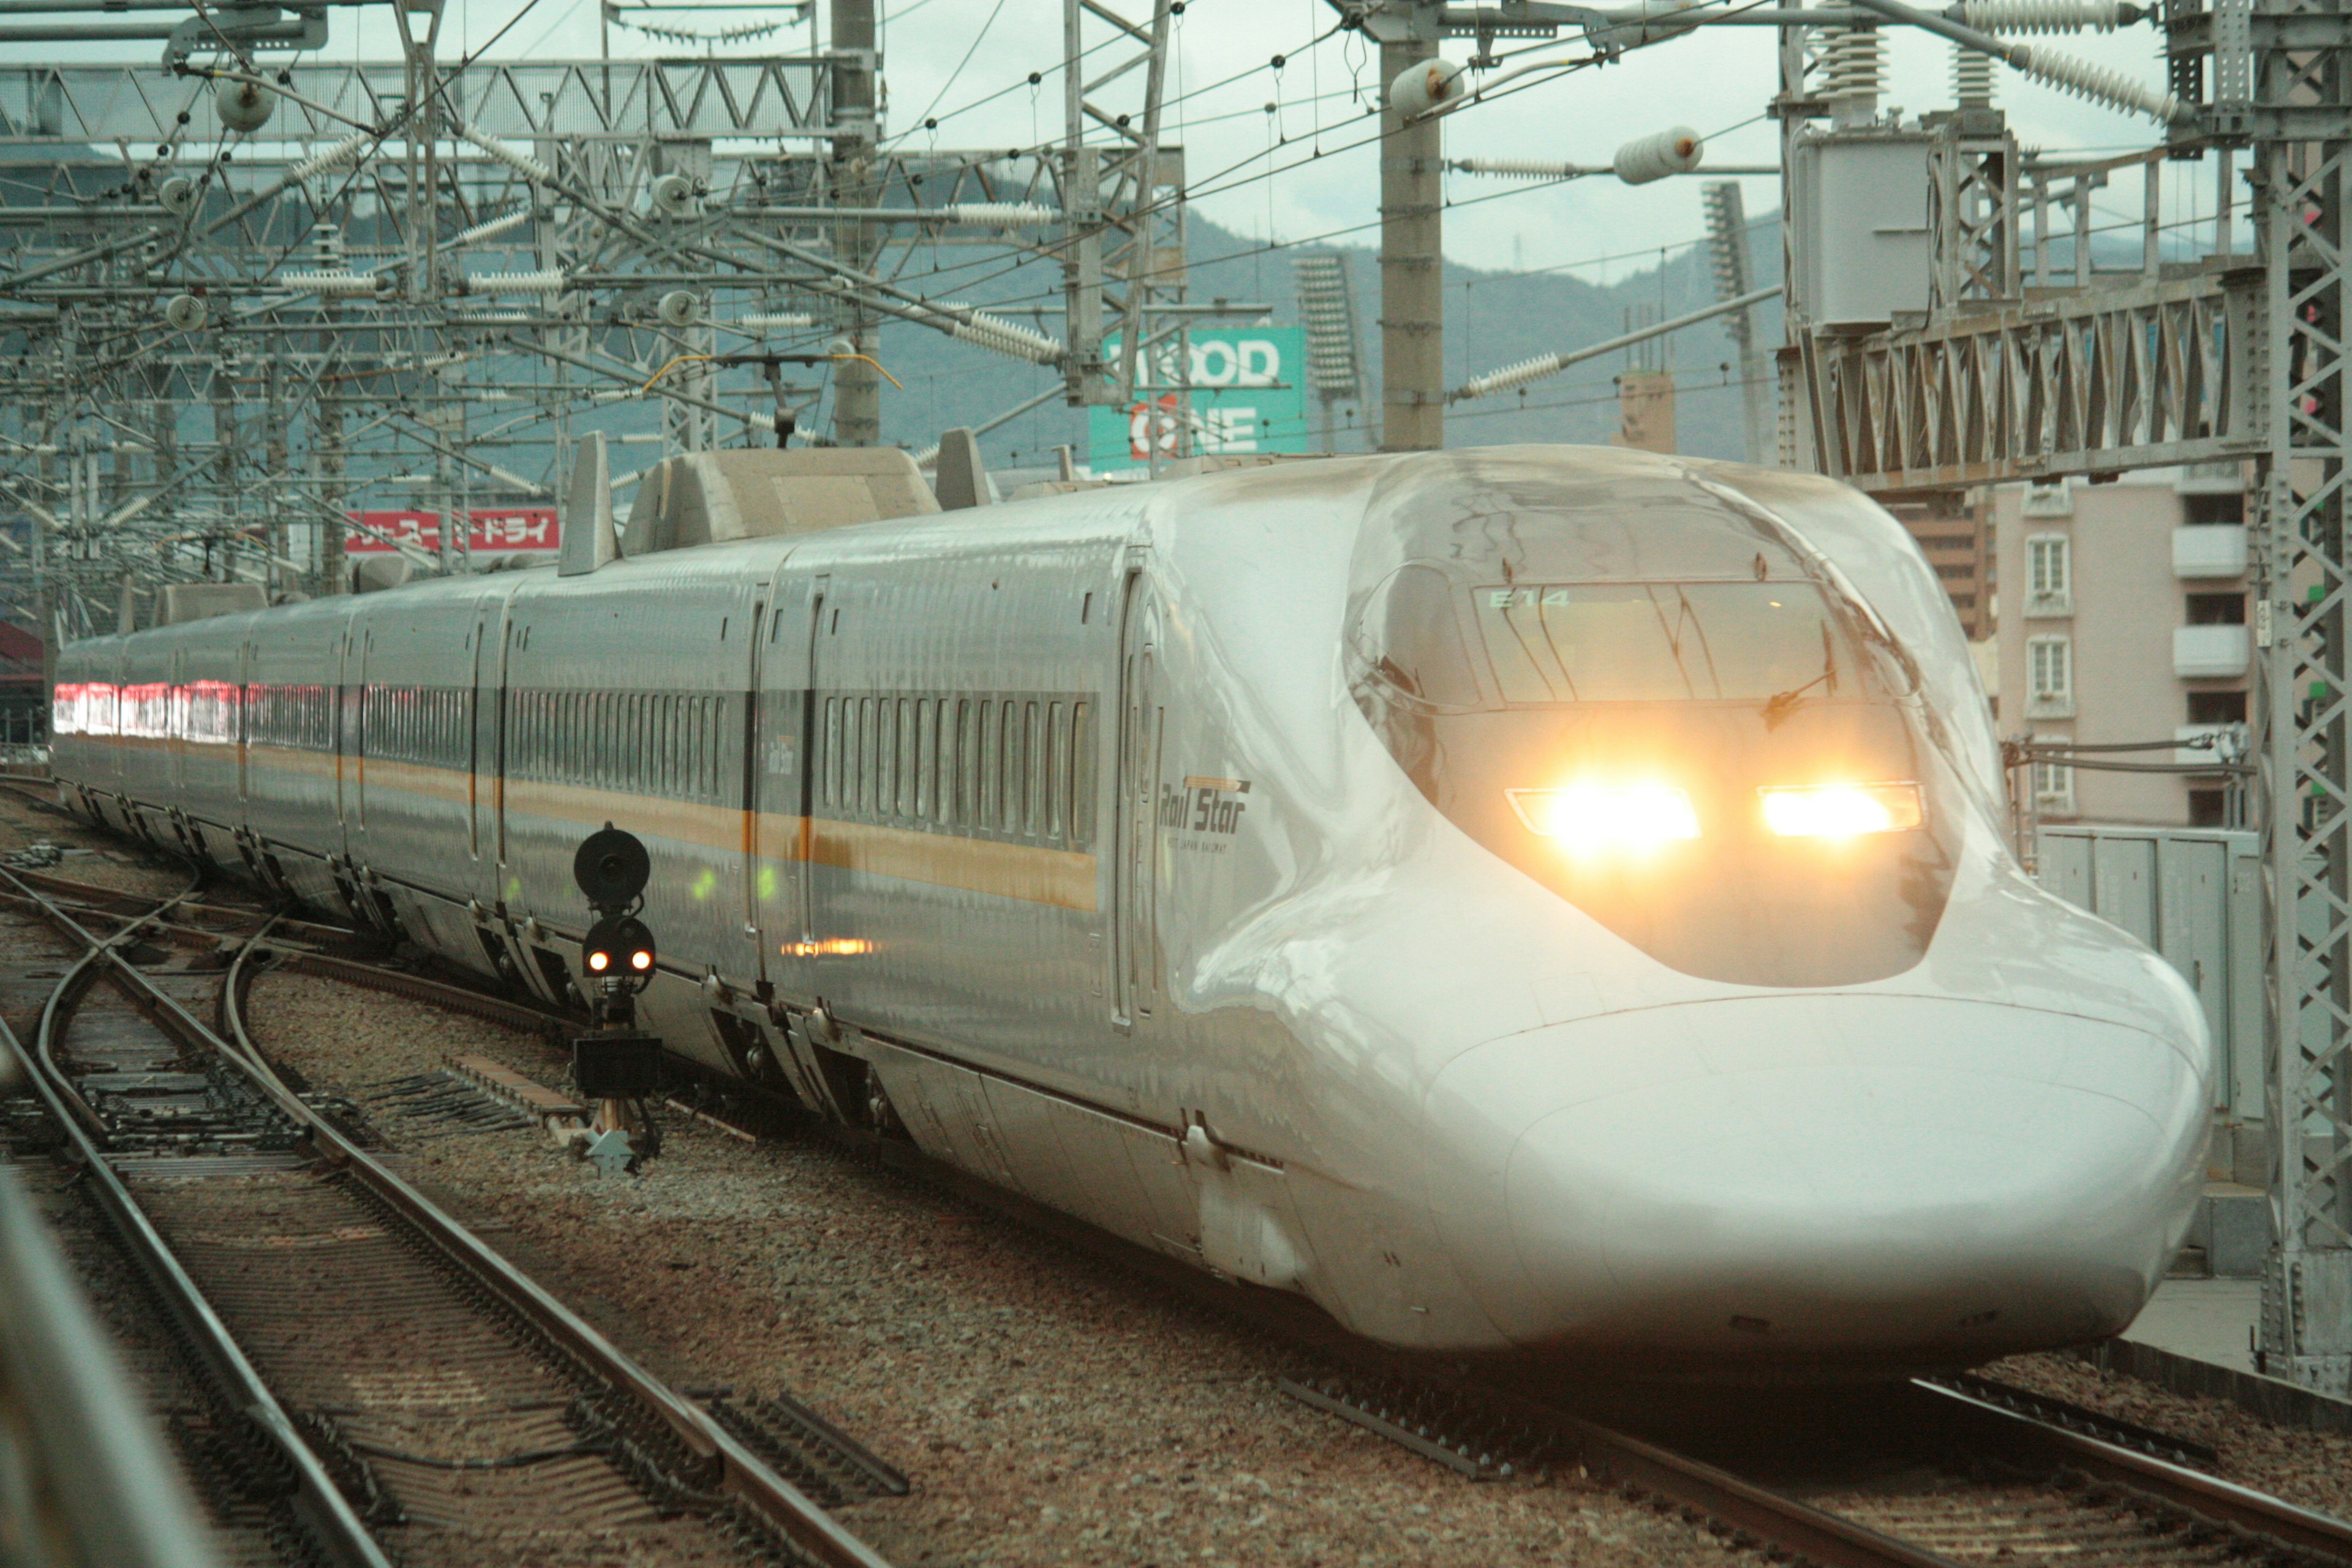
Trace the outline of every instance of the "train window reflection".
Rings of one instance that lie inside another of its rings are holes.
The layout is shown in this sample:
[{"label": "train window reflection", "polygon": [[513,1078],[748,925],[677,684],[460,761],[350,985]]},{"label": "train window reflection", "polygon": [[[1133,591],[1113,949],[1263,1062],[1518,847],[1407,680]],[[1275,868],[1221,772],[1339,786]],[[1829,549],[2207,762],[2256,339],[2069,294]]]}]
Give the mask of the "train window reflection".
[{"label": "train window reflection", "polygon": [[1859,660],[1819,592],[1808,584],[1769,583],[1498,584],[1475,589],[1475,619],[1507,703],[1708,700],[1768,700],[1793,692],[1823,697],[1854,694]]}]

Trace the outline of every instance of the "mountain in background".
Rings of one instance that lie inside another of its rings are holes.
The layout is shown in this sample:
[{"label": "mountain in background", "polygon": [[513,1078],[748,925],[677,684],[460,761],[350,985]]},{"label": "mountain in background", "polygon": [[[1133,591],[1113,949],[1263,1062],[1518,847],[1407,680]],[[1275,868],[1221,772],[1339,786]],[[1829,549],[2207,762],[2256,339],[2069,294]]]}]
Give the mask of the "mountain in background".
[{"label": "mountain in background", "polygon": [[[1603,287],[1559,272],[1482,270],[1448,262],[1444,268],[1447,385],[1533,355],[1607,341],[1643,320],[1665,319],[1715,301],[1715,286],[1706,247],[1694,245],[1670,255],[1664,262]],[[1050,374],[979,351],[922,328],[893,323],[882,328],[880,358],[906,390],[883,389],[884,440],[920,449],[954,425],[977,426],[1045,389]],[[1291,261],[1320,251],[1343,258],[1352,287],[1368,393],[1376,399],[1380,371],[1378,261],[1370,248],[1306,245],[1266,252],[1261,243],[1190,216],[1188,300],[1265,303],[1274,325],[1298,324]],[[1454,447],[1519,442],[1605,443],[1620,426],[1613,378],[1628,366],[1625,353],[1585,363],[1517,392],[1453,405],[1446,441]],[[1743,457],[1736,352],[1723,322],[1710,320],[1668,337],[1663,363],[1676,374],[1679,449],[1692,455],[1728,458]],[[1023,311],[1019,305],[1060,299],[1059,267],[1034,260],[965,289],[950,273],[942,288],[908,276],[924,291],[982,305],[1059,337],[1059,313]],[[1056,444],[1072,443],[1085,461],[1087,416],[1055,399],[982,437],[992,468],[1046,466]],[[1780,281],[1780,247],[1777,215],[1749,220],[1750,274],[1759,288]],[[1361,411],[1344,408],[1338,445],[1343,450],[1364,448]],[[1755,311],[1759,342],[1780,342],[1780,311],[1776,300]],[[1596,231],[1590,248],[1600,253],[1617,248],[1612,235]]]}]

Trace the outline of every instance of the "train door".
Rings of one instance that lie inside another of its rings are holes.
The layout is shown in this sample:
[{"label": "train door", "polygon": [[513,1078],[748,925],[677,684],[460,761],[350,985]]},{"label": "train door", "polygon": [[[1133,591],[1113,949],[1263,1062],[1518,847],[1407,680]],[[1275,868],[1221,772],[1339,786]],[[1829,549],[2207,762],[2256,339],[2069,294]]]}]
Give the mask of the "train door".
[{"label": "train door", "polygon": [[481,874],[491,784],[485,775],[488,754],[485,746],[484,710],[497,700],[494,688],[486,695],[486,673],[496,669],[488,649],[497,632],[498,605],[487,602],[478,605],[467,643],[470,667],[466,699],[468,850],[471,866],[469,887],[478,894],[484,882]]},{"label": "train door", "polygon": [[1139,567],[1129,566],[1121,626],[1116,829],[1113,841],[1112,987],[1114,1023],[1124,1029],[1150,1016],[1157,999],[1159,963],[1155,913],[1158,870],[1157,784],[1164,716],[1156,680],[1160,638],[1160,606]]},{"label": "train door", "polygon": [[805,645],[798,756],[790,813],[797,819],[797,843],[793,847],[792,860],[795,874],[798,938],[803,944],[816,941],[815,873],[812,856],[819,806],[818,769],[828,758],[818,731],[823,708],[824,660],[821,654],[829,633],[825,619],[834,613],[829,574],[813,579],[805,624]]},{"label": "train door", "polygon": [[488,837],[494,866],[494,902],[503,910],[509,889],[520,886],[510,876],[506,804],[506,784],[510,710],[509,675],[520,627],[509,600],[499,607],[495,672],[495,701],[487,731],[490,742],[491,817]]},{"label": "train door", "polygon": [[[729,972],[743,973],[754,985],[765,980],[772,966],[767,964],[758,908],[761,878],[770,874],[765,813],[768,809],[766,779],[779,760],[771,749],[779,733],[765,691],[766,670],[778,653],[772,639],[781,616],[782,589],[772,597],[779,603],[776,617],[768,615],[772,596],[764,584],[756,585],[748,626],[750,646],[742,680],[741,757],[740,769],[740,853],[737,859],[741,890],[732,894],[736,927],[749,951],[740,967],[732,962],[723,964]],[[732,700],[733,689],[722,691],[721,705]]]},{"label": "train door", "polygon": [[373,673],[373,628],[359,629],[356,675],[350,700],[352,711],[347,832],[352,858],[363,864],[369,858],[367,793],[367,763],[371,740],[368,730],[372,716],[369,692]]},{"label": "train door", "polygon": [[249,639],[240,642],[235,673],[236,695],[234,735],[236,756],[236,799],[240,806],[236,816],[240,829],[247,825],[248,812],[244,808],[249,798],[249,752],[252,720],[253,645]]},{"label": "train door", "polygon": [[190,702],[188,693],[187,651],[175,649],[170,654],[163,710],[165,718],[164,763],[163,774],[167,788],[166,800],[184,803],[188,794],[188,740]]}]

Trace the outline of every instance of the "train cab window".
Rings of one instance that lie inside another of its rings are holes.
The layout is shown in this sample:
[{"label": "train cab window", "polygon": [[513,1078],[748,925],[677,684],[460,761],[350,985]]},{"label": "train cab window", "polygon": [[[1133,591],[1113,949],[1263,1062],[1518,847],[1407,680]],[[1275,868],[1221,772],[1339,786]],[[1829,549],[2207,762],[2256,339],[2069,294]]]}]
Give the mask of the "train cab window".
[{"label": "train cab window", "polygon": [[1429,565],[1407,564],[1398,569],[1374,589],[1359,618],[1355,639],[1365,660],[1388,684],[1420,701],[1443,707],[1475,707],[1484,700],[1462,634],[1455,589],[1444,573]]},{"label": "train cab window", "polygon": [[1476,619],[1506,703],[1755,700],[1796,692],[1825,697],[1857,695],[1861,660],[1817,589],[1795,583],[1615,583],[1492,584],[1473,591]]}]

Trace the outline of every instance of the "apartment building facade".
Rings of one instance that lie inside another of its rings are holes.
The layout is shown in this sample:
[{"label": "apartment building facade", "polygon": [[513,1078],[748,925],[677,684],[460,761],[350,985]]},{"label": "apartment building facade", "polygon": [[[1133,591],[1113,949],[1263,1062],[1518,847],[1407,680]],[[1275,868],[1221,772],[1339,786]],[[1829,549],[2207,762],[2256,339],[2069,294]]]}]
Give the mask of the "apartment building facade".
[{"label": "apartment building facade", "polygon": [[[2209,763],[2214,755],[2179,743],[2246,721],[2252,656],[2242,473],[2231,466],[2137,472],[2107,485],[2074,481],[1996,488],[1990,500],[1991,549],[2003,564],[1997,585],[1997,718],[2001,734],[2084,746],[2170,742],[2174,748],[2116,755],[2118,761]],[[2137,773],[2046,765],[2032,770],[2034,805],[2043,819],[2226,826],[2239,807],[2221,772]]]},{"label": "apartment building facade", "polygon": [[1986,491],[1978,490],[1960,496],[1942,493],[1925,502],[1895,502],[1888,508],[1918,544],[1945,591],[1966,634],[1973,641],[1991,637],[1994,624],[1997,548]]}]

